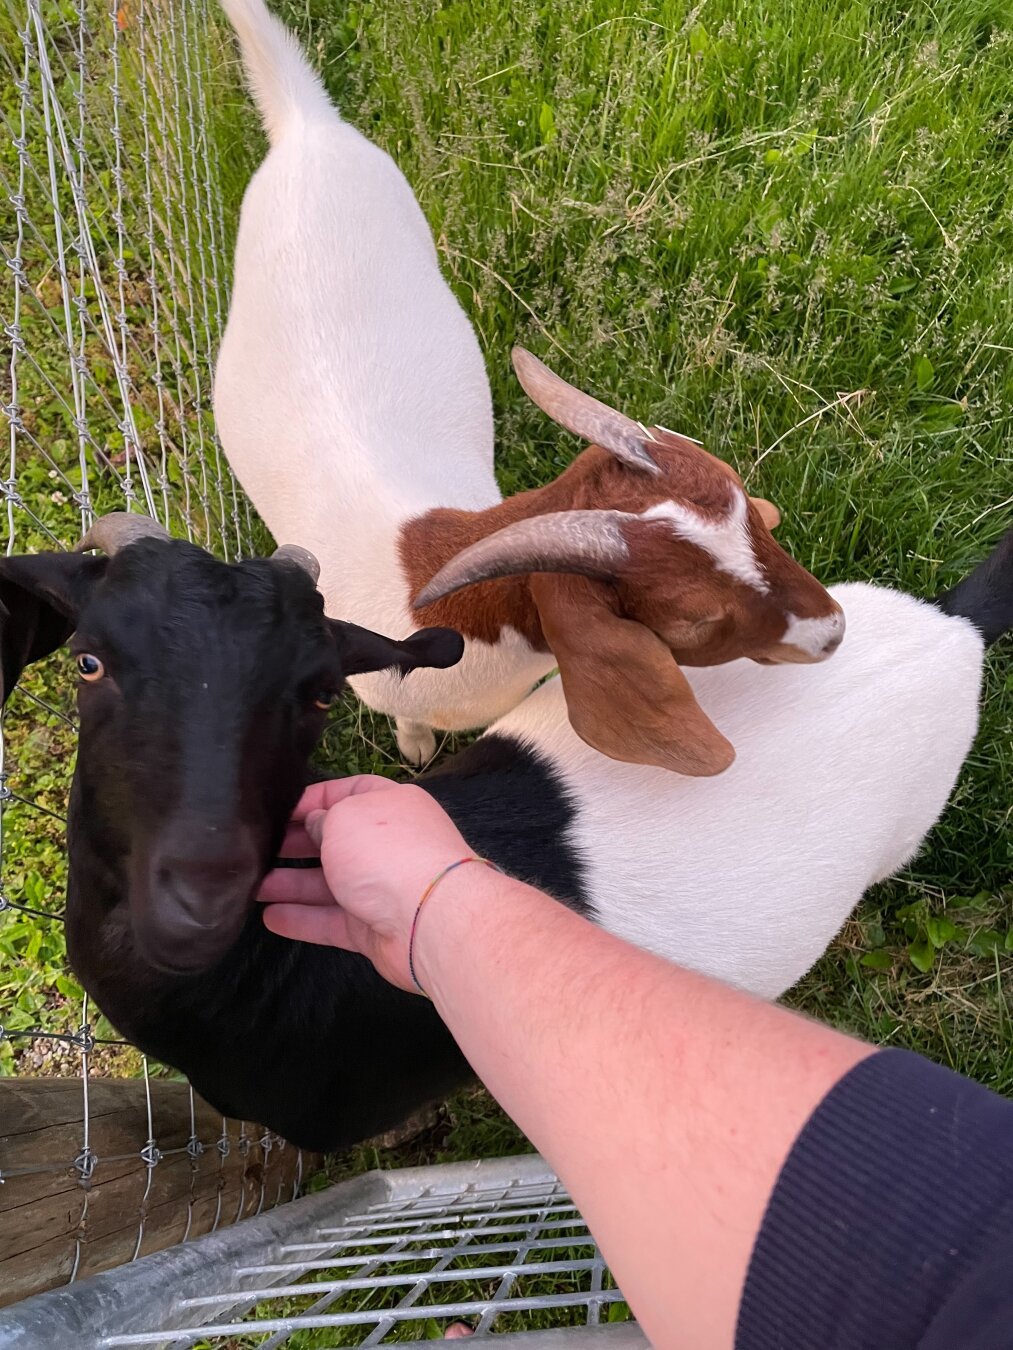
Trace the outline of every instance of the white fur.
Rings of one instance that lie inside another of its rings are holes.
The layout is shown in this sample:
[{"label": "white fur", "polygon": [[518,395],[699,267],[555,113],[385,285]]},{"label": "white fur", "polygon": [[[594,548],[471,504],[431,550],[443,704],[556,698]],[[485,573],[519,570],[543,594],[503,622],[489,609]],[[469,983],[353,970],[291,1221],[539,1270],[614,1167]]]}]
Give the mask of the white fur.
[{"label": "white fur", "polygon": [[640,519],[666,521],[676,536],[698,547],[709,555],[719,569],[737,578],[762,593],[769,592],[769,584],[756,558],[748,526],[748,510],[746,495],[739,488],[732,488],[732,500],[724,517],[715,521],[706,518],[689,506],[670,500],[659,503],[641,513]]},{"label": "white fur", "polygon": [[591,902],[605,927],[642,947],[770,999],[784,993],[820,957],[869,886],[891,875],[910,860],[943,810],[976,731],[984,642],[971,624],[899,592],[851,583],[831,591],[848,612],[848,638],[832,661],[822,665],[761,667],[747,661],[685,672],[709,714],[737,748],[732,768],[712,779],[685,778],[656,768],[612,762],[587,746],[569,726],[559,679],[550,680],[490,730],[532,746],[552,765],[577,806],[570,841],[585,864]]},{"label": "white fur", "polygon": [[[245,193],[237,242],[232,302],[216,370],[214,405],[219,434],[233,470],[278,543],[298,543],[318,556],[327,613],[401,639],[417,627],[396,549],[404,522],[436,506],[482,509],[501,500],[493,472],[493,421],[487,374],[473,330],[441,274],[431,232],[407,182],[390,157],[341,120],[293,40],[259,0],[222,0],[238,35],[272,146]],[[461,664],[447,671],[417,671],[405,682],[389,675],[360,676],[350,682],[369,705],[397,718],[453,730],[485,725],[515,705],[554,662],[510,629],[497,644],[469,643]],[[405,728],[405,749],[417,759],[428,742],[418,728]]]}]

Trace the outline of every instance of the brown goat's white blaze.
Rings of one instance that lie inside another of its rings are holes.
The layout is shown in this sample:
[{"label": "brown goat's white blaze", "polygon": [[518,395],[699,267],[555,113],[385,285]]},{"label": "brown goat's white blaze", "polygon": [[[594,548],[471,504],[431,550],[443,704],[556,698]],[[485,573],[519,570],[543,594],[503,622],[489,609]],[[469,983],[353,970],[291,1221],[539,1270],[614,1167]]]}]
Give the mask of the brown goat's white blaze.
[{"label": "brown goat's white blaze", "polygon": [[[771,596],[771,585],[759,557],[749,524],[748,497],[736,484],[727,512],[722,516],[706,516],[686,504],[669,499],[646,509],[636,519],[668,523],[676,537],[701,549],[710,559],[717,570],[731,576],[764,596]],[[817,663],[830,657],[843,641],[846,625],[843,610],[831,600],[829,613],[804,618],[789,609],[785,613],[785,630],[775,649],[765,656],[769,663]]]},{"label": "brown goat's white blaze", "polygon": [[671,499],[663,500],[642,512],[639,519],[667,522],[677,537],[699,548],[709,556],[717,569],[730,575],[762,594],[769,594],[770,586],[756,553],[748,522],[748,503],[746,494],[735,486],[730,504],[724,516],[706,516],[692,507]]}]

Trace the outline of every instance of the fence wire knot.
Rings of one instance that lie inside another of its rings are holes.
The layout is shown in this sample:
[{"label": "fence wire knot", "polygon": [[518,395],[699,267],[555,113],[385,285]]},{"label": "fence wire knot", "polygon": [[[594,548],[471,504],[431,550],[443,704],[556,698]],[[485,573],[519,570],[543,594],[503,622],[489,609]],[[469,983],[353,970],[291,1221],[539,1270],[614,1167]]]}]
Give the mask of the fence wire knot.
[{"label": "fence wire knot", "polygon": [[16,286],[23,290],[28,290],[28,279],[22,259],[19,257],[15,256],[6,258],[6,265],[13,274],[15,279]]},{"label": "fence wire knot", "polygon": [[8,338],[15,353],[22,355],[26,352],[26,344],[23,335],[22,329],[20,324],[12,323],[5,323],[3,326],[4,335]]},{"label": "fence wire knot", "polygon": [[150,1137],[140,1152],[140,1156],[146,1167],[153,1169],[162,1161],[163,1155],[157,1146],[156,1140]]},{"label": "fence wire knot", "polygon": [[186,1146],[186,1151],[189,1157],[195,1161],[201,1157],[205,1151],[205,1146],[195,1135],[191,1135]]},{"label": "fence wire knot", "polygon": [[73,1165],[79,1176],[80,1183],[85,1184],[90,1181],[99,1160],[97,1156],[87,1145],[77,1156]]}]

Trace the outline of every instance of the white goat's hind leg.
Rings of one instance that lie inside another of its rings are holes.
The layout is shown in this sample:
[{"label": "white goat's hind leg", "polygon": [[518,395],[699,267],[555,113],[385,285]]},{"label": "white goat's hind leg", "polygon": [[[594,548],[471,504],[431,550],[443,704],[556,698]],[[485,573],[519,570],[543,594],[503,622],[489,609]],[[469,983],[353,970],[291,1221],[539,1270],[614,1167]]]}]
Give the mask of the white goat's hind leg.
[{"label": "white goat's hind leg", "polygon": [[418,766],[428,763],[433,757],[436,751],[436,739],[433,730],[424,723],[404,718],[396,718],[396,741],[402,756],[407,763]]}]

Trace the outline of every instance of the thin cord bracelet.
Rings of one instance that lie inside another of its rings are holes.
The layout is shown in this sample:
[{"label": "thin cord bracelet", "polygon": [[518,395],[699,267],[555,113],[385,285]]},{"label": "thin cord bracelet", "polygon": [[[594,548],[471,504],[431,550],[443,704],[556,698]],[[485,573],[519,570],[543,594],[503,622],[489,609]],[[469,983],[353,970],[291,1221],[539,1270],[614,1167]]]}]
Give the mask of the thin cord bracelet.
[{"label": "thin cord bracelet", "polygon": [[417,978],[414,962],[414,949],[417,927],[422,910],[440,882],[450,873],[461,866],[470,863],[477,863],[488,867],[498,872],[503,872],[494,862],[476,855],[469,855],[447,866],[427,886],[417,906],[410,931],[408,953],[408,962],[411,978],[418,992],[426,998],[430,997]]}]

